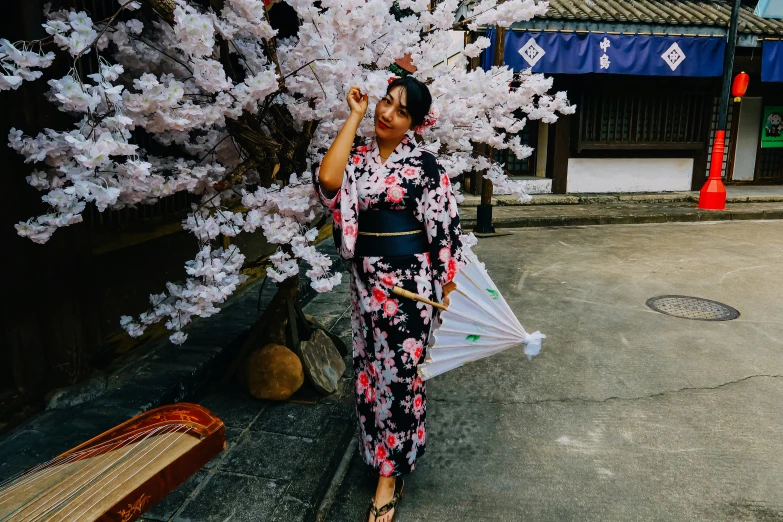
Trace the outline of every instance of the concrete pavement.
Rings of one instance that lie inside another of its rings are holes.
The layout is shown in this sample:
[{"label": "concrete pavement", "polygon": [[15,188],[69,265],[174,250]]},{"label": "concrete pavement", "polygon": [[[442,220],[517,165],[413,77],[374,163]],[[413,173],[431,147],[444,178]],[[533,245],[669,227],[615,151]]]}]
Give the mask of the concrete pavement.
[{"label": "concrete pavement", "polygon": [[[720,521],[783,520],[783,414],[779,405],[783,402],[783,224],[780,220],[515,230],[511,236],[481,239],[476,251],[525,327],[548,334],[542,354],[528,363],[517,348],[439,377],[430,382],[428,450],[416,471],[407,481],[407,494],[400,507],[398,521]],[[658,314],[645,306],[647,298],[670,294],[696,296],[723,302],[740,310],[741,317],[729,322],[692,321]],[[338,482],[333,504],[321,521],[362,521],[373,483],[355,452],[345,477]]]}]

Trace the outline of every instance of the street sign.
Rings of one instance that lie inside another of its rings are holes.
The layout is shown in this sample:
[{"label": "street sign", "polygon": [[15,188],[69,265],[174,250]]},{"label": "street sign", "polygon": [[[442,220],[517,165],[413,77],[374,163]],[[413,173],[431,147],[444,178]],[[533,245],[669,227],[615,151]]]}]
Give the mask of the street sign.
[{"label": "street sign", "polygon": [[761,133],[761,148],[783,148],[783,106],[765,106],[764,111]]}]

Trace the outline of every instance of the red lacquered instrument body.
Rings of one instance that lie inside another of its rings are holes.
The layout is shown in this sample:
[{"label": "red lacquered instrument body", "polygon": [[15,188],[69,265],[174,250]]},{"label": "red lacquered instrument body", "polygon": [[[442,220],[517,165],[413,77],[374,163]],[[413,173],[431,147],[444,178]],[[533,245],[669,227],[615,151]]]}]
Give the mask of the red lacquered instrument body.
[{"label": "red lacquered instrument body", "polygon": [[66,452],[49,462],[32,468],[0,489],[0,521],[50,520],[55,521],[98,521],[129,522],[138,518],[225,449],[225,428],[222,422],[206,409],[196,404],[180,403],[150,410]]}]

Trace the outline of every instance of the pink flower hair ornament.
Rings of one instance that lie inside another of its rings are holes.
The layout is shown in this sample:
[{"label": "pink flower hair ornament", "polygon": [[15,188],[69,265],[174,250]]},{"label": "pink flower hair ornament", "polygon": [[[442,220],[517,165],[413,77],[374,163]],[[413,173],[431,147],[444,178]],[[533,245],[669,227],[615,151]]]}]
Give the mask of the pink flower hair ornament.
[{"label": "pink flower hair ornament", "polygon": [[437,122],[439,115],[439,111],[437,107],[433,102],[429,111],[425,116],[421,124],[415,127],[414,127],[413,131],[417,134],[423,134],[427,130],[434,126]]}]

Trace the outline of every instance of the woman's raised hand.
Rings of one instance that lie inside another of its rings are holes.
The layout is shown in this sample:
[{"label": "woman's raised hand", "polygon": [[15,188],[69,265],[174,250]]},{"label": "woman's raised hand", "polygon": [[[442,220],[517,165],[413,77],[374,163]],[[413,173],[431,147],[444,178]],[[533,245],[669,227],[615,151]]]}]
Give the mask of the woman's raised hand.
[{"label": "woman's raised hand", "polygon": [[366,94],[362,95],[359,86],[352,86],[347,96],[347,100],[352,113],[357,114],[363,118],[368,108],[368,95]]},{"label": "woman's raised hand", "polygon": [[351,110],[351,115],[346,121],[321,162],[319,177],[322,187],[329,191],[337,191],[342,185],[353,142],[360,124],[368,108],[368,95],[362,95],[359,86],[352,86],[346,98]]}]

